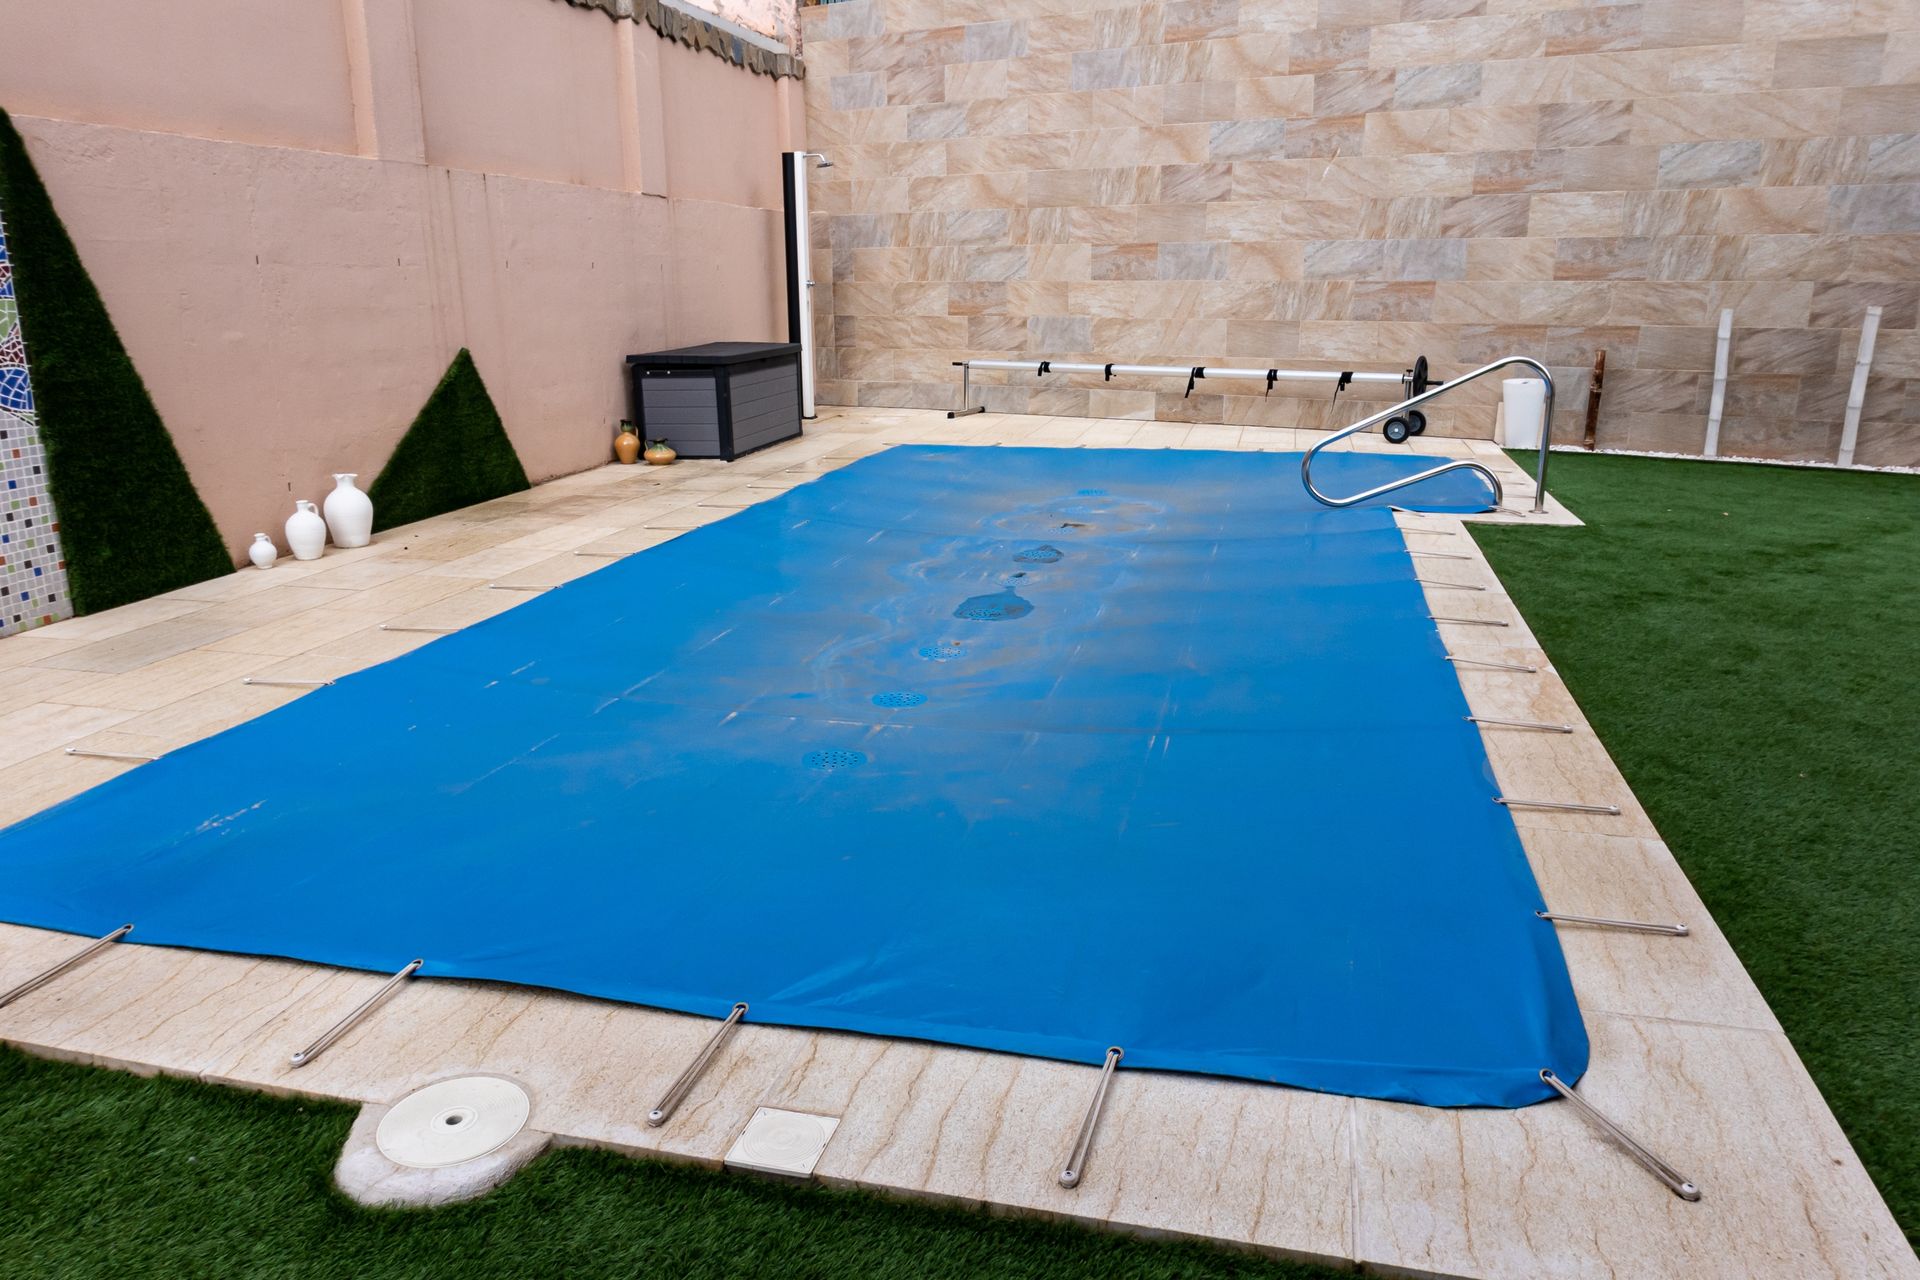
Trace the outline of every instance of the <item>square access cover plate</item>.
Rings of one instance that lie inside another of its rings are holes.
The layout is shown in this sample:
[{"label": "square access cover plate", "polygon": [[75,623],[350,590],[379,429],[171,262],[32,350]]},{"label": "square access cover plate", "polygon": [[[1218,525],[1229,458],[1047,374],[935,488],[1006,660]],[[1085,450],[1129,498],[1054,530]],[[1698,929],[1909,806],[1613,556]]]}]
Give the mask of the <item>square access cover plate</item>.
[{"label": "square access cover plate", "polygon": [[826,1146],[840,1123],[839,1118],[765,1107],[759,1107],[725,1157],[725,1166],[787,1177],[810,1178]]}]

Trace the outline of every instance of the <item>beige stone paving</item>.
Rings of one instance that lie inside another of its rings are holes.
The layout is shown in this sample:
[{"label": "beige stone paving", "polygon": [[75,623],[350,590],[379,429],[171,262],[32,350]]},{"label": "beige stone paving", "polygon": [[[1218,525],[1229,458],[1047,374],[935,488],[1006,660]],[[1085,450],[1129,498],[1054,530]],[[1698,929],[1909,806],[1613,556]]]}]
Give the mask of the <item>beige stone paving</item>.
[{"label": "beige stone paving", "polygon": [[[666,1128],[647,1128],[643,1116],[716,1025],[705,1019],[520,987],[447,980],[413,983],[304,1070],[287,1057],[378,987],[380,976],[277,960],[123,944],[0,1013],[0,1038],[53,1057],[378,1104],[462,1070],[511,1075],[533,1093],[533,1125],[567,1141],[716,1165],[757,1105],[841,1115],[817,1174],[822,1181],[1151,1233],[1194,1236],[1395,1273],[1494,1276],[1920,1276],[1920,1267],[1768,1009],[1457,517],[1403,515],[1408,547],[1470,559],[1418,558],[1420,576],[1488,590],[1428,589],[1437,615],[1507,620],[1508,628],[1439,625],[1451,653],[1539,666],[1537,675],[1456,667],[1475,715],[1573,724],[1571,736],[1487,727],[1482,731],[1499,784],[1511,796],[1617,804],[1620,816],[1518,811],[1514,816],[1546,900],[1558,911],[1688,924],[1685,939],[1561,927],[1560,937],[1594,1047],[1581,1091],[1702,1185],[1701,1203],[1678,1201],[1559,1103],[1511,1111],[1429,1109],[1210,1078],[1122,1071],[1080,1189],[1054,1184],[1097,1074],[1087,1067],[938,1045],[744,1024]],[[390,658],[434,639],[381,625],[464,626],[533,598],[524,588],[555,585],[895,443],[921,441],[1097,447],[1297,449],[1315,437],[1307,431],[985,415],[951,422],[933,412],[826,410],[807,436],[731,464],[688,462],[663,470],[609,467],[383,535],[370,547],[198,584],[164,597],[0,641],[0,822],[23,817],[135,766],[63,754],[66,745],[159,754],[302,696],[300,690],[244,686],[245,676],[326,679]],[[69,935],[0,925],[0,983],[28,975],[77,948]],[[1484,441],[1420,442],[1423,451],[1477,457],[1502,471],[1512,509],[1526,507],[1532,483]],[[1474,519],[1573,523],[1556,501],[1544,517],[1512,513]]]}]

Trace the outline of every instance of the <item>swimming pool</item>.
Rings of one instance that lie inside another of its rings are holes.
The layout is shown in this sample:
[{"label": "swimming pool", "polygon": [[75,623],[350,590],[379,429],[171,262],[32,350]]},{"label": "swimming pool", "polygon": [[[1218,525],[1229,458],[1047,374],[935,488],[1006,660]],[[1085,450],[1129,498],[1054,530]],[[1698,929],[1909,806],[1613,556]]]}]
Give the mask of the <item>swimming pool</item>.
[{"label": "swimming pool", "polygon": [[[1520,1105],[1550,1096],[1538,1069],[1574,1080],[1586,1066],[1586,1037],[1543,906],[1393,520],[1384,508],[1321,509],[1300,490],[1298,454],[906,447],[862,461],[152,763],[0,833],[0,918],[86,934],[134,921],[134,941],[276,955],[387,973],[420,956],[423,973],[526,983],[716,1016],[745,999],[756,1020],[910,1037],[1093,1063],[1119,1043],[1130,1067],[1196,1071],[1440,1105]],[[1425,460],[1328,454],[1357,488]],[[1477,481],[1450,477],[1396,500],[1477,509]]]}]

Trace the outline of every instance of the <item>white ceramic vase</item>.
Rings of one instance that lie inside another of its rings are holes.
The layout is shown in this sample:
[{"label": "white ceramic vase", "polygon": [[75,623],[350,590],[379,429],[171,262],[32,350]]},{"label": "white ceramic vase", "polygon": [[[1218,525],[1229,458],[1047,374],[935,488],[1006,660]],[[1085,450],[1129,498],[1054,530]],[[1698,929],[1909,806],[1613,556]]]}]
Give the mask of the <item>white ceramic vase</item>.
[{"label": "white ceramic vase", "polygon": [[277,560],[278,554],[277,548],[265,532],[259,532],[254,535],[254,540],[248,550],[249,559],[256,568],[263,569],[271,568]]},{"label": "white ceramic vase", "polygon": [[336,488],[326,498],[324,504],[325,523],[336,546],[342,548],[366,547],[370,540],[374,511],[370,497],[354,485],[358,473],[335,473]]},{"label": "white ceramic vase", "polygon": [[322,555],[327,535],[327,526],[313,503],[307,500],[297,500],[296,511],[286,522],[285,534],[288,545],[296,560],[307,561],[318,559]]}]

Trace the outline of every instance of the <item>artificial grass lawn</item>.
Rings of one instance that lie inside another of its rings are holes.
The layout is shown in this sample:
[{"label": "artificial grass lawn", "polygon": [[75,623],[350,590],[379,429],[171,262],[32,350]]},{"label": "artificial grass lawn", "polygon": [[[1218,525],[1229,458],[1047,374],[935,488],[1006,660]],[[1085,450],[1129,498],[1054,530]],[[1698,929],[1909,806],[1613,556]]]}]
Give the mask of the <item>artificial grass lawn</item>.
[{"label": "artificial grass lawn", "polygon": [[[1911,868],[1920,817],[1920,591],[1920,478],[1556,454],[1551,485],[1589,523],[1585,529],[1484,528],[1476,536],[1776,1011],[1910,1237],[1920,1220],[1920,1092],[1911,1089],[1920,988],[1920,884]],[[797,1188],[576,1150],[547,1156],[483,1202],[424,1213],[377,1213],[354,1208],[328,1190],[328,1173],[351,1120],[350,1110],[39,1062],[0,1050],[0,1235],[6,1275],[505,1276],[575,1274],[824,1277],[1323,1277],[1339,1273],[1034,1223]]]},{"label": "artificial grass lawn", "polygon": [[[1920,503],[1920,477],[1555,453],[1548,484],[1588,525],[1584,529],[1480,527],[1474,533],[1526,619],[1765,996],[1911,1241],[1920,1236],[1920,965]],[[1514,454],[1531,474],[1536,455]]]},{"label": "artificial grass lawn", "polygon": [[106,1275],[122,1280],[203,1276],[380,1278],[670,1277],[674,1280],[735,1277],[990,1278],[997,1280],[1320,1280],[1344,1273],[1279,1263],[1191,1244],[1154,1243],[1077,1228],[798,1187],[580,1149],[549,1153],[482,1201],[425,1211],[372,1211],[355,1206],[331,1190],[328,1177],[354,1116],[347,1105],[301,1103],[185,1081],[150,1079],[37,1060],[0,1048],[0,1271],[13,1280]]}]

